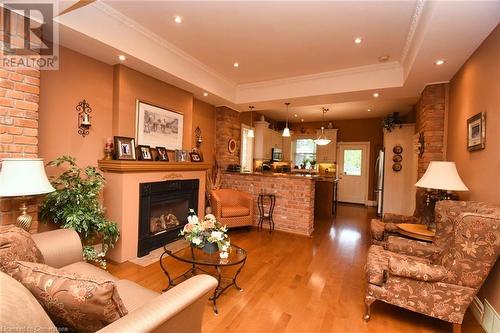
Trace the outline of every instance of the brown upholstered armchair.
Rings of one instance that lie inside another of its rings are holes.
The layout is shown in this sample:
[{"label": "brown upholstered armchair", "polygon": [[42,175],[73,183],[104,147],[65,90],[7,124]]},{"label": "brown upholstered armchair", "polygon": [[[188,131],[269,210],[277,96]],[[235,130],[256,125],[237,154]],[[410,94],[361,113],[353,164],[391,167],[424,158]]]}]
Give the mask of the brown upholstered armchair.
[{"label": "brown upholstered armchair", "polygon": [[420,257],[413,257],[385,250],[381,246],[372,245],[369,250],[366,269],[368,284],[365,298],[366,310],[365,320],[370,319],[370,306],[374,301],[378,300],[453,323],[454,332],[460,332],[462,320],[466,310],[477,292],[493,267],[500,253],[500,211],[497,207],[490,214],[468,213],[453,214],[447,215],[451,220],[453,230],[450,238],[440,253],[432,260]]},{"label": "brown upholstered armchair", "polygon": [[213,213],[221,224],[225,225],[230,228],[232,227],[251,226],[253,223],[254,198],[251,194],[230,189],[211,190],[211,201]]},{"label": "brown upholstered armchair", "polygon": [[421,224],[425,224],[427,225],[431,223],[433,219],[431,215],[433,207],[427,205],[425,191],[417,188],[416,197],[416,207],[413,215],[411,216],[389,213],[384,214],[383,218],[372,219],[370,222],[370,228],[373,244],[384,245],[390,235],[398,234],[397,231],[398,229],[397,224],[404,223]]}]

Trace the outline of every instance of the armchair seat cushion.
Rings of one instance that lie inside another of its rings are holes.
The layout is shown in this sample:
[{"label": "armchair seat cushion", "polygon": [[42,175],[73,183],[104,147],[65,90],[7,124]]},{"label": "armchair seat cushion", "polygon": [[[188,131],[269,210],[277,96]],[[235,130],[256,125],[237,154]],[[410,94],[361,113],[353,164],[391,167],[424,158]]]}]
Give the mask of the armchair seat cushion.
[{"label": "armchair seat cushion", "polygon": [[391,275],[395,275],[421,281],[428,282],[436,282],[441,281],[445,278],[447,274],[447,270],[443,266],[420,262],[411,257],[407,256],[402,258],[393,257],[389,258],[389,271]]},{"label": "armchair seat cushion", "polygon": [[250,210],[248,207],[236,205],[229,206],[225,205],[227,206],[222,206],[221,210],[222,212],[222,217],[237,217],[246,216],[250,215]]},{"label": "armchair seat cushion", "polygon": [[131,281],[127,280],[118,280],[116,283],[116,287],[120,296],[127,310],[131,312],[145,304],[149,303],[158,296],[161,295],[160,294],[149,289],[147,289]]},{"label": "armchair seat cushion", "polygon": [[118,279],[106,271],[86,262],[77,262],[60,268],[66,272],[91,277],[96,279],[100,279],[113,281],[117,281]]},{"label": "armchair seat cushion", "polygon": [[[375,285],[382,286],[386,280],[389,272],[389,261],[392,259],[403,260],[409,257],[400,254],[384,250],[382,246],[377,245],[373,245],[369,248],[366,267],[366,271],[368,282]],[[431,262],[429,260],[421,258],[413,258],[412,256],[413,261],[428,264]]]}]

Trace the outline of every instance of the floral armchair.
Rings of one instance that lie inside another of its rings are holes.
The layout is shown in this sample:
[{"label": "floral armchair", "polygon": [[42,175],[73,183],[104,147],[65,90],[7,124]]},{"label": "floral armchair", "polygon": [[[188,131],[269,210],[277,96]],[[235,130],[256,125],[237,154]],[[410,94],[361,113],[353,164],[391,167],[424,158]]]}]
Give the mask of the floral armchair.
[{"label": "floral armchair", "polygon": [[500,214],[500,206],[482,202],[442,200],[436,203],[435,208],[435,221],[436,231],[432,243],[419,241],[396,236],[388,236],[383,246],[387,250],[406,255],[415,256],[432,260],[445,248],[452,238],[454,227],[454,222],[459,215],[463,213],[472,213],[488,215]]},{"label": "floral armchair", "polygon": [[372,219],[370,223],[370,228],[373,244],[382,245],[386,243],[388,236],[396,234],[398,229],[397,224],[401,223],[424,224],[430,224],[433,219],[432,214],[433,207],[427,205],[425,191],[420,189],[418,189],[416,193],[416,207],[413,215],[411,216],[389,213],[385,213],[383,218]]},{"label": "floral armchair", "polygon": [[[365,299],[366,308],[365,321],[370,319],[370,306],[374,301],[378,300],[453,323],[454,332],[460,332],[462,320],[468,306],[488,275],[495,263],[500,253],[500,212],[498,208],[492,210],[491,214],[471,213],[461,213],[453,208],[445,214],[451,219],[452,230],[450,238],[440,253],[432,255],[432,259],[421,257],[414,257],[389,251],[378,245],[372,245],[369,250],[366,269],[368,284]],[[446,203],[443,208],[448,207]]]}]

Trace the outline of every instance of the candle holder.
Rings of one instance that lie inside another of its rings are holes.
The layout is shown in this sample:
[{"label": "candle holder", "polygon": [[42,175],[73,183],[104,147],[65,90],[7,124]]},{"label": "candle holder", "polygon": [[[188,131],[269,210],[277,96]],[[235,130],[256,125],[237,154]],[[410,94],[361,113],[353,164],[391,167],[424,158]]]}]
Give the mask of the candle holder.
[{"label": "candle holder", "polygon": [[91,114],[92,110],[90,106],[86,101],[85,99],[78,103],[78,104],[75,109],[78,113],[78,133],[84,137],[89,134],[89,128],[91,127],[91,123],[90,118],[91,120],[90,112]]}]

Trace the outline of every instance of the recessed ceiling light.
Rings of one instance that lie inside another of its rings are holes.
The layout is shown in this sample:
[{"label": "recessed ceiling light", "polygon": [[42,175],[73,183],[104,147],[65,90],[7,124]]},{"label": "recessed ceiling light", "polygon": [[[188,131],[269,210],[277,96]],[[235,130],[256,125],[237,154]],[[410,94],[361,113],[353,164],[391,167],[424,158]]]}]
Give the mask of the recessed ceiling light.
[{"label": "recessed ceiling light", "polygon": [[368,107],[367,111],[370,112],[373,110],[369,108]]},{"label": "recessed ceiling light", "polygon": [[442,65],[445,63],[445,60],[441,59],[439,59],[435,61],[435,65],[439,65],[437,66]]},{"label": "recessed ceiling light", "polygon": [[380,93],[377,92],[373,93],[373,97],[376,98],[380,97],[379,96],[379,94]]},{"label": "recessed ceiling light", "polygon": [[183,22],[183,18],[180,16],[174,16],[174,22],[178,24],[179,24]]},{"label": "recessed ceiling light", "polygon": [[304,122],[304,119],[302,117],[301,122]]},{"label": "recessed ceiling light", "polygon": [[236,69],[237,68],[239,67],[239,63],[238,62],[234,62],[233,65]]},{"label": "recessed ceiling light", "polygon": [[205,97],[209,95],[208,92],[204,92],[203,94]]},{"label": "recessed ceiling light", "polygon": [[378,61],[381,62],[387,62],[389,60],[390,56],[389,55],[386,55],[378,57]]},{"label": "recessed ceiling light", "polygon": [[125,61],[126,60],[126,56],[124,55],[119,55],[118,58],[120,61]]},{"label": "recessed ceiling light", "polygon": [[361,37],[357,37],[354,39],[354,43],[356,44],[360,44],[362,42],[362,38]]},{"label": "recessed ceiling light", "polygon": [[296,114],[294,114],[294,117],[297,118],[299,116]]}]

